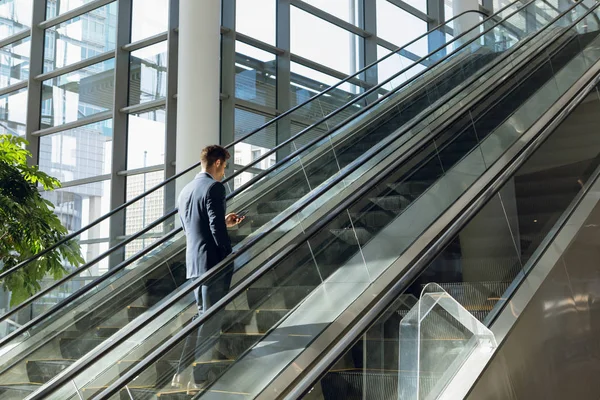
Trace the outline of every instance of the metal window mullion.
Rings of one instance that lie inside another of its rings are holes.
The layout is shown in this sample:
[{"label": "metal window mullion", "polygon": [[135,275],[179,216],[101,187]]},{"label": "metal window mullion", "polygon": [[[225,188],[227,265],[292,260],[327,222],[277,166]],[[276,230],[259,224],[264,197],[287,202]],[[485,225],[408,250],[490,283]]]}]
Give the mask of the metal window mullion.
[{"label": "metal window mullion", "polygon": [[[112,159],[111,178],[110,209],[114,209],[126,201],[126,178],[117,173],[127,169],[127,140],[128,114],[122,113],[121,109],[127,107],[129,91],[129,65],[130,53],[122,48],[131,42],[132,0],[117,0],[117,30],[115,52],[114,90],[113,113],[113,123]],[[115,238],[125,235],[125,212],[120,212],[110,218],[110,227],[111,247],[116,244]],[[124,252],[118,252],[110,256],[109,267],[113,267],[123,260]]]},{"label": "metal window mullion", "polygon": [[[431,21],[427,23],[427,30],[430,31],[436,28],[437,26],[445,21],[445,15],[444,0],[427,0],[427,10],[430,17]],[[428,34],[428,53],[429,53],[443,46],[446,42],[444,34],[438,31]],[[429,61],[432,62],[444,56],[446,51],[447,50],[443,49],[437,52],[434,57],[431,57]]]},{"label": "metal window mullion", "polygon": [[28,80],[24,80],[24,81],[15,84],[2,88],[0,88],[0,96],[3,96],[13,94],[13,92],[16,92],[25,88],[27,88],[28,84]]},{"label": "metal window mullion", "polygon": [[[169,32],[164,32],[138,41],[123,46],[122,49],[131,52],[147,47],[166,41],[169,37]],[[169,5],[171,8],[172,1]],[[170,17],[170,10],[169,12],[169,19]]]},{"label": "metal window mullion", "polygon": [[[98,1],[93,1],[59,15],[51,19],[45,21],[43,20],[38,22],[35,26],[39,26],[42,29],[46,29],[60,24],[81,15],[92,11],[96,9],[104,6],[113,2],[115,0],[96,0]],[[40,2],[44,1],[44,11],[46,8],[46,0],[42,0]],[[38,3],[38,0],[34,0],[35,3]],[[35,4],[34,8],[39,6]]]},{"label": "metal window mullion", "polygon": [[[168,42],[167,43],[168,50],[167,69],[167,89],[165,113],[165,145],[164,166],[165,180],[176,174],[176,146],[177,124],[177,101],[176,97],[178,81],[178,54],[179,0],[169,0]],[[167,185],[164,190],[164,209],[165,213],[169,211],[175,206],[176,196],[175,185]]]},{"label": "metal window mullion", "polygon": [[[443,20],[437,19],[435,14],[430,13],[428,7],[428,13],[426,14],[414,7],[408,4],[401,0],[387,0],[387,1],[403,10],[416,17],[426,22],[435,26],[440,24]],[[443,9],[443,3],[442,5],[442,11]]]},{"label": "metal window mullion", "polygon": [[[359,20],[361,23],[363,29],[369,32],[373,32],[375,35],[364,39],[362,47],[362,53],[361,58],[364,64],[361,68],[377,61],[378,57],[377,51],[378,39],[376,34],[377,32],[377,4],[376,0],[360,0],[359,9]],[[361,79],[366,81],[370,85],[376,85],[378,82],[378,68],[370,68]]]},{"label": "metal window mullion", "polygon": [[[290,108],[291,68],[291,0],[277,0],[276,17],[276,46],[286,52],[277,56],[276,99],[276,109],[285,111]],[[288,139],[291,134],[291,118],[283,118],[277,122],[275,143],[278,144]],[[280,160],[290,153],[290,146],[284,146],[281,150],[277,151],[276,160]]]},{"label": "metal window mullion", "polygon": [[8,46],[24,39],[30,36],[30,29],[27,29],[1,40],[0,41],[0,48]]},{"label": "metal window mullion", "polygon": [[32,134],[40,129],[41,123],[42,83],[34,78],[42,73],[44,60],[44,30],[38,26],[44,21],[46,12],[46,0],[38,0],[32,10],[32,25],[30,37],[30,53],[28,85],[28,93],[26,123],[25,135],[29,143],[29,149],[32,155],[28,163],[34,165],[39,165],[40,138]]},{"label": "metal window mullion", "polygon": [[[221,35],[221,93],[226,96],[221,96],[221,114],[220,119],[221,123],[220,140],[221,144],[227,144],[234,142],[235,132],[235,78],[236,70],[235,66],[236,54],[235,46],[237,37],[235,30],[236,22],[236,0],[222,0],[222,26],[228,31]],[[230,177],[234,172],[234,162],[228,162],[226,174]],[[235,147],[232,151],[231,157],[235,160]]]},{"label": "metal window mullion", "polygon": [[311,5],[301,0],[290,0],[291,5],[323,20],[339,27],[359,36],[364,37],[371,36],[374,32],[355,25],[324,11],[317,7]]}]

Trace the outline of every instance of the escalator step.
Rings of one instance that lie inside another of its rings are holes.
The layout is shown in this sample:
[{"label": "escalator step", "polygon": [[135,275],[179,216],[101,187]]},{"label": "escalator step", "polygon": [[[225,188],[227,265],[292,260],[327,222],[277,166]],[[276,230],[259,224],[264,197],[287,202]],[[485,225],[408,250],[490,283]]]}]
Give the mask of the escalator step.
[{"label": "escalator step", "polygon": [[247,289],[246,293],[249,309],[271,310],[288,310],[294,307],[310,294],[315,288],[314,286],[283,286],[275,290],[271,287],[259,288],[251,288]]},{"label": "escalator step", "polygon": [[[148,368],[135,378],[135,385],[139,387],[153,387],[159,385],[158,379],[171,379],[177,371],[178,361],[159,360],[159,361],[152,364],[150,368]],[[118,364],[119,372],[120,376],[125,375],[128,370],[139,363],[141,360],[135,361],[119,361]]]},{"label": "escalator step", "polygon": [[30,384],[26,383],[22,384],[16,383],[18,384],[12,384],[0,385],[0,398],[3,400],[21,400],[27,397],[33,392],[39,388],[39,385]]},{"label": "escalator step", "polygon": [[364,228],[358,227],[353,228],[355,229],[330,229],[331,233],[346,243],[352,245],[356,245],[358,238],[359,243],[363,244],[371,239],[372,235],[369,231]]},{"label": "escalator step", "polygon": [[385,210],[390,211],[394,213],[399,213],[407,207],[411,203],[411,199],[409,197],[402,195],[392,196],[379,197],[371,198],[370,201]]},{"label": "escalator step", "polygon": [[54,360],[27,360],[26,365],[27,375],[30,382],[42,384],[47,382],[74,363],[76,360],[59,359]]},{"label": "escalator step", "polygon": [[59,341],[59,346],[62,357],[69,359],[79,359],[99,345],[104,342],[105,339],[92,339],[88,338],[84,339],[78,338],[77,339],[71,338],[61,338]]}]

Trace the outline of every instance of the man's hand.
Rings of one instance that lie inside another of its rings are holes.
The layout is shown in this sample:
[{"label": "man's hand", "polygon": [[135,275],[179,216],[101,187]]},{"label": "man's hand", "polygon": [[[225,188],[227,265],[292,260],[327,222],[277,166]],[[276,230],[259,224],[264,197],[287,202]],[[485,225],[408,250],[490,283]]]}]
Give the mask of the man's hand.
[{"label": "man's hand", "polygon": [[231,213],[226,215],[225,220],[226,226],[229,228],[233,227],[237,225],[242,222],[245,218],[244,216],[240,217],[235,213]]}]

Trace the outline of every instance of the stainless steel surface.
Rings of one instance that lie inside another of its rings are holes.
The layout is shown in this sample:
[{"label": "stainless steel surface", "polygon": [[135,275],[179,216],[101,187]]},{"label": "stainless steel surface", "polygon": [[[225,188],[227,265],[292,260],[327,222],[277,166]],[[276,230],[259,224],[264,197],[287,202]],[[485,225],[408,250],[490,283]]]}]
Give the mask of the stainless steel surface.
[{"label": "stainless steel surface", "polygon": [[[514,399],[558,399],[597,400],[600,396],[600,343],[598,339],[600,332],[600,208],[600,185],[596,185],[581,203],[582,213],[574,213],[567,226],[568,234],[574,233],[569,228],[577,225],[581,227],[563,253],[557,258],[552,254],[540,260],[540,267],[550,269],[548,275],[525,308],[503,343],[467,398],[471,400]],[[588,209],[588,218],[582,222],[581,215]],[[594,206],[590,214],[589,205]],[[551,246],[550,253],[556,253]]]}]

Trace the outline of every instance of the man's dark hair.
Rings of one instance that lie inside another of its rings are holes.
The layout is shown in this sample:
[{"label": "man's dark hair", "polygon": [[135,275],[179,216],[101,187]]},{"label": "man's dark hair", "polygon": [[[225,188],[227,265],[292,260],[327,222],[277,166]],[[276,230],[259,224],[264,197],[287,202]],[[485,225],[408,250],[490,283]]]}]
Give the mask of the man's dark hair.
[{"label": "man's dark hair", "polygon": [[217,145],[211,145],[206,147],[202,150],[200,159],[202,163],[205,168],[211,167],[217,160],[221,160],[223,162],[227,161],[230,157],[230,153],[224,147]]}]

